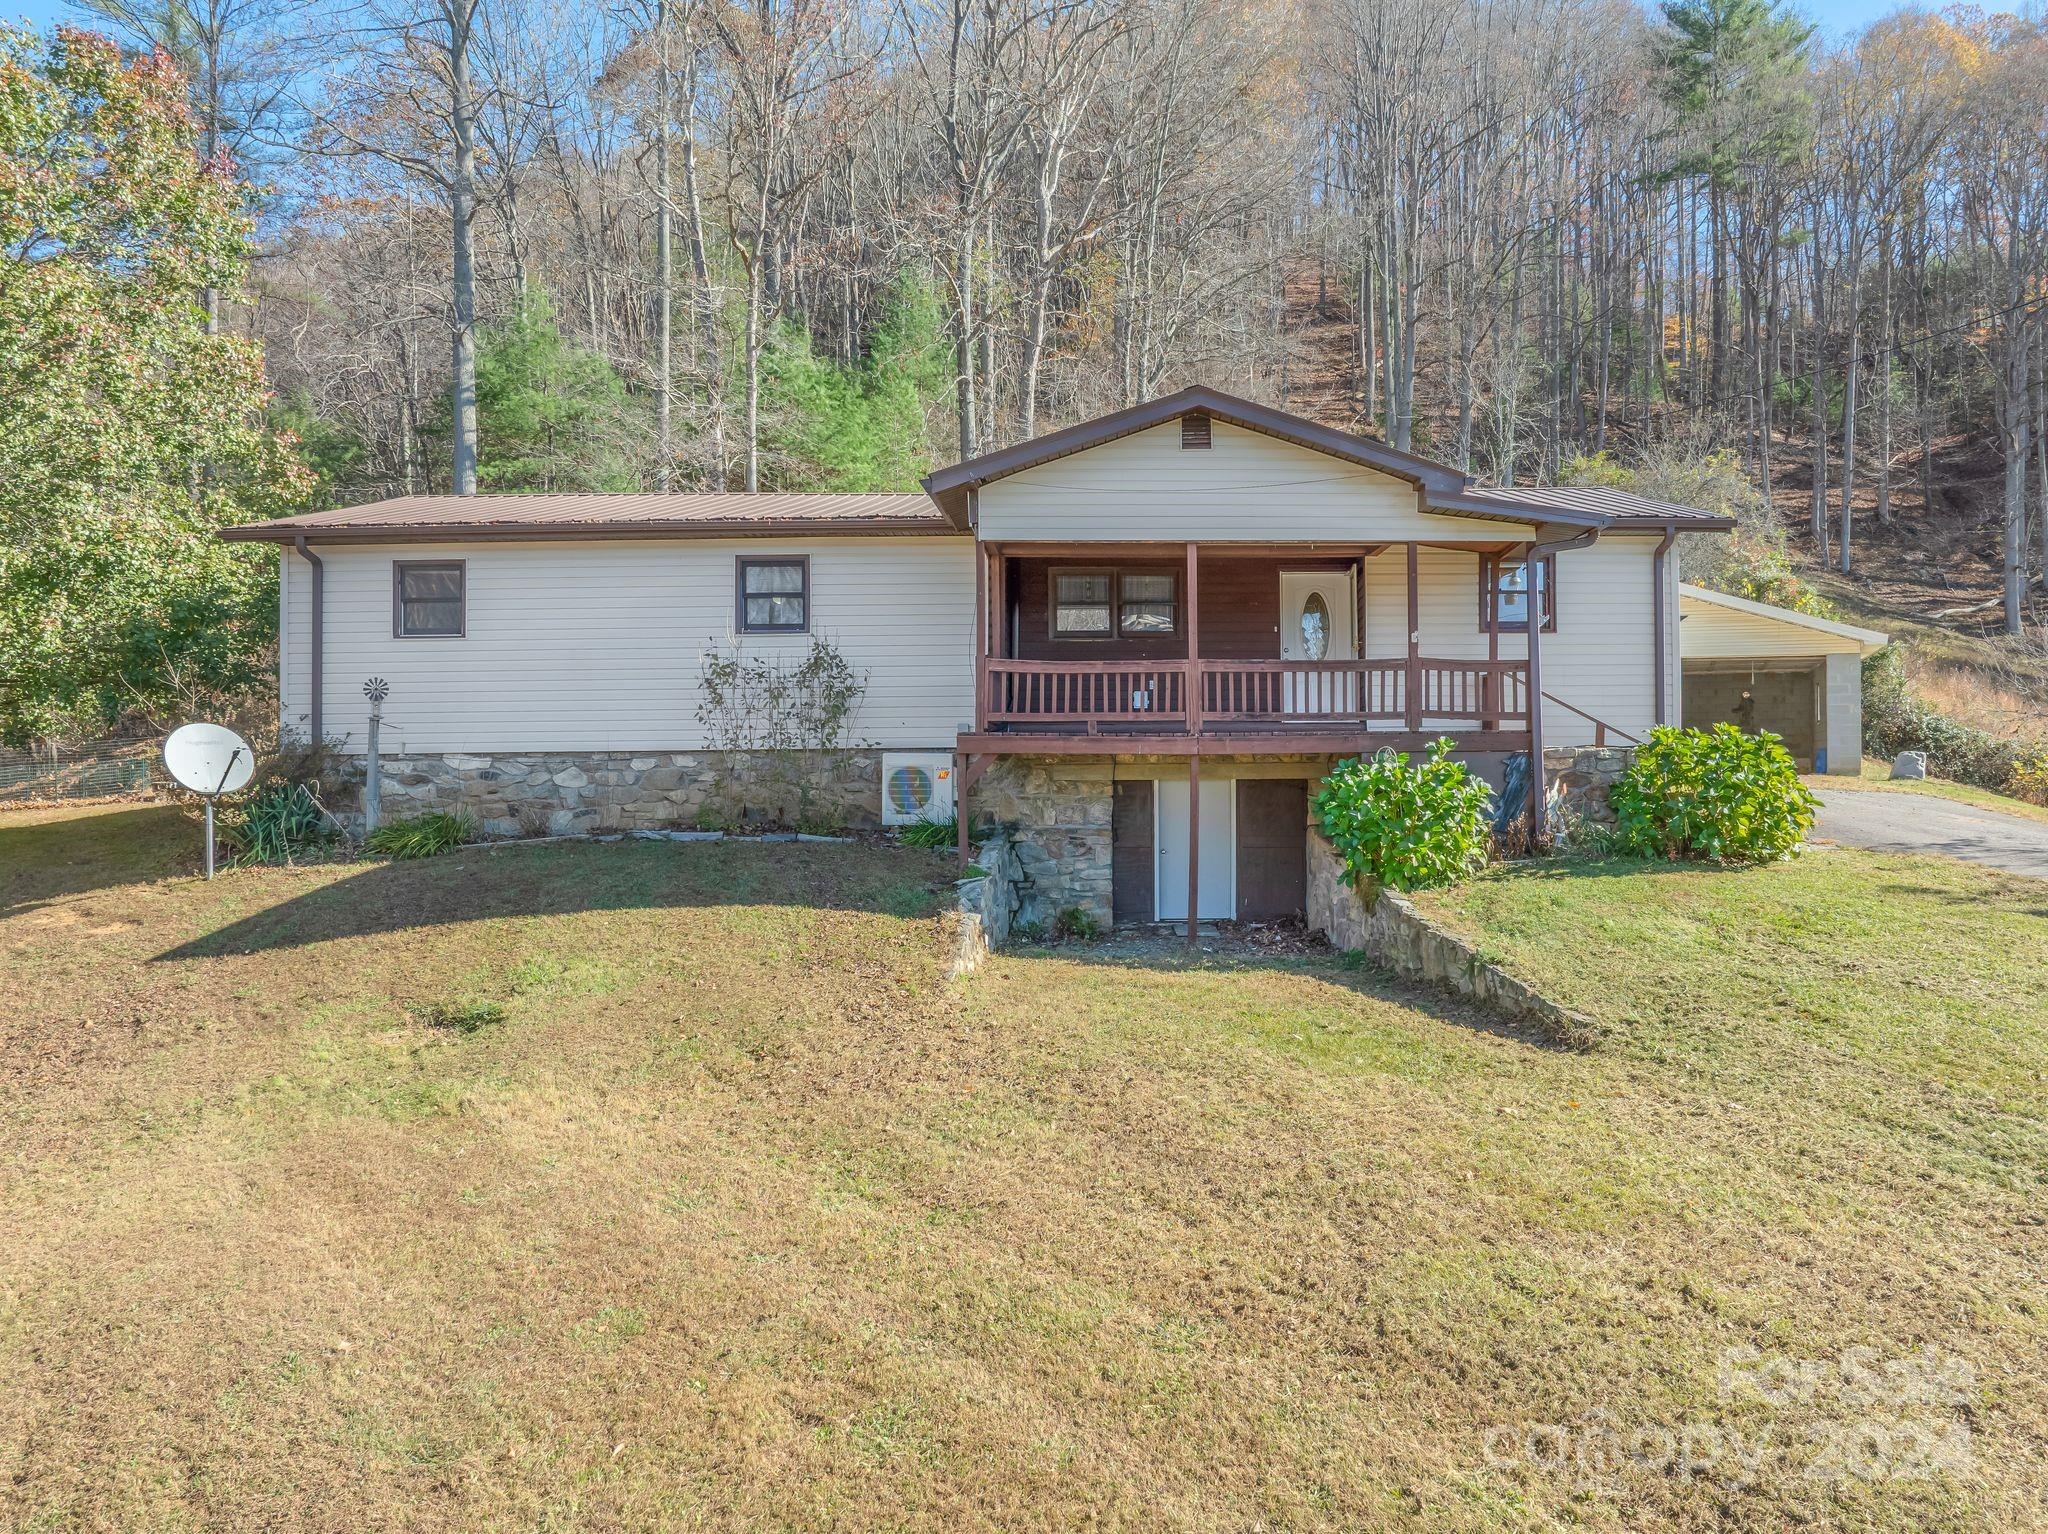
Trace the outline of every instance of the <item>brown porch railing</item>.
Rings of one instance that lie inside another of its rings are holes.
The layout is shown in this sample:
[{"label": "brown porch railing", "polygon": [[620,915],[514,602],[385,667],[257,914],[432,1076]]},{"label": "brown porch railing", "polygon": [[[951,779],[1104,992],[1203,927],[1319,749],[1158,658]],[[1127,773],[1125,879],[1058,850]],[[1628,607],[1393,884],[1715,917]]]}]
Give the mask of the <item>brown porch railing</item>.
[{"label": "brown porch railing", "polygon": [[1527,663],[1521,660],[1404,660],[1346,661],[1220,660],[1145,662],[1086,662],[983,660],[984,716],[989,727],[1045,724],[1071,727],[1146,726],[1163,733],[1188,729],[1190,700],[1201,730],[1263,724],[1360,726],[1395,722],[1434,728],[1446,721],[1478,728],[1520,730],[1528,727]]},{"label": "brown porch railing", "polygon": [[1205,721],[1362,722],[1403,718],[1405,661],[1200,661],[1196,662],[1202,678],[1202,716]]},{"label": "brown porch railing", "polygon": [[1149,724],[1162,728],[1186,728],[1186,663],[1178,661],[1139,663],[1109,662],[1036,662],[991,659],[984,662],[986,713],[989,724]]}]

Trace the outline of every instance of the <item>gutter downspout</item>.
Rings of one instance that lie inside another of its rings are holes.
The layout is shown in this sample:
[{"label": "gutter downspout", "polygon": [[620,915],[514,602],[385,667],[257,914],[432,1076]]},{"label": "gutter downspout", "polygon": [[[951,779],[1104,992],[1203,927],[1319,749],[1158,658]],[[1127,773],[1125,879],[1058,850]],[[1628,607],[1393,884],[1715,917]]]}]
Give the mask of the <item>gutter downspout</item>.
[{"label": "gutter downspout", "polygon": [[305,536],[301,534],[294,537],[294,546],[298,554],[308,562],[312,572],[310,628],[310,712],[309,731],[312,743],[318,745],[323,739],[324,603],[324,563],[311,550]]},{"label": "gutter downspout", "polygon": [[[1542,727],[1543,695],[1540,666],[1540,635],[1543,628],[1539,562],[1561,552],[1588,546],[1599,537],[1600,528],[1593,528],[1564,539],[1530,544],[1525,557],[1531,569],[1527,656],[1530,745],[1530,779],[1531,853],[1544,834],[1546,798]],[[1550,598],[1553,603],[1557,600],[1553,591]]]},{"label": "gutter downspout", "polygon": [[1655,692],[1654,724],[1662,726],[1668,723],[1668,696],[1665,568],[1667,556],[1677,536],[1676,523],[1667,522],[1661,539],[1654,549],[1652,569],[1653,601]]}]

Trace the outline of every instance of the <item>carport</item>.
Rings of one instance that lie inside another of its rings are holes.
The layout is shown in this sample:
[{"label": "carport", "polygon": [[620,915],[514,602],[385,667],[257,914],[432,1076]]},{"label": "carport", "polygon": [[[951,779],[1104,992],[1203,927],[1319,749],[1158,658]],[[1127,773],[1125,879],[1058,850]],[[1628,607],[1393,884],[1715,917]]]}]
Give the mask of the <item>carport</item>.
[{"label": "carport", "polygon": [[1679,589],[1683,724],[1691,728],[1729,721],[1748,731],[1768,730],[1781,736],[1803,771],[1856,775],[1862,770],[1861,669],[1863,659],[1888,642],[1886,634],[1681,583]]}]

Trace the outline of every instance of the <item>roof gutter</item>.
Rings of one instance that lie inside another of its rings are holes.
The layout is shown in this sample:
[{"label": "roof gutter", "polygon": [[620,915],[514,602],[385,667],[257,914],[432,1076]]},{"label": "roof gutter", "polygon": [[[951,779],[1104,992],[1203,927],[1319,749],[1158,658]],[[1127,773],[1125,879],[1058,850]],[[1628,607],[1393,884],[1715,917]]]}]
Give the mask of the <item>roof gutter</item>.
[{"label": "roof gutter", "polygon": [[324,543],[377,543],[479,541],[567,541],[875,536],[958,537],[959,530],[944,522],[846,518],[809,521],[589,522],[585,521],[354,525],[343,522],[324,525],[290,521],[244,524],[219,530],[216,536],[227,542],[268,542],[302,544],[306,535],[317,536]]},{"label": "roof gutter", "polygon": [[1661,727],[1668,722],[1667,633],[1666,561],[1677,535],[1676,524],[1667,522],[1660,540],[1653,550],[1652,567],[1653,605],[1654,722]]},{"label": "roof gutter", "polygon": [[293,538],[294,549],[311,567],[310,678],[310,707],[309,730],[312,745],[318,746],[323,740],[324,604],[324,563],[311,550],[306,537],[300,533]]}]

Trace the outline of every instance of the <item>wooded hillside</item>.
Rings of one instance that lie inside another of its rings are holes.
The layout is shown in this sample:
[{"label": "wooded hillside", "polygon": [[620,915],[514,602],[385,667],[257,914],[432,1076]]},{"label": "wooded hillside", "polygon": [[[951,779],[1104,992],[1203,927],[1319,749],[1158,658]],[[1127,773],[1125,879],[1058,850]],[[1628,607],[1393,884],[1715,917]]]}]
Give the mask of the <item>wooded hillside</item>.
[{"label": "wooded hillside", "polygon": [[1653,15],[1621,0],[1329,0],[1259,7],[1192,0],[475,0],[89,0],[101,24],[132,45],[161,47],[188,72],[196,144],[247,179],[260,250],[244,300],[208,310],[263,343],[279,423],[297,431],[329,501],[429,488],[908,487],[925,468],[1197,380],[1293,407],[1505,482],[1732,470],[1777,507],[1802,561],[1880,580],[1934,569],[1916,612],[1944,604],[2017,636],[2048,610],[2048,283],[2048,37],[2040,23],[1968,9],[1893,16],[1837,47],[1767,0],[1674,0]]}]

